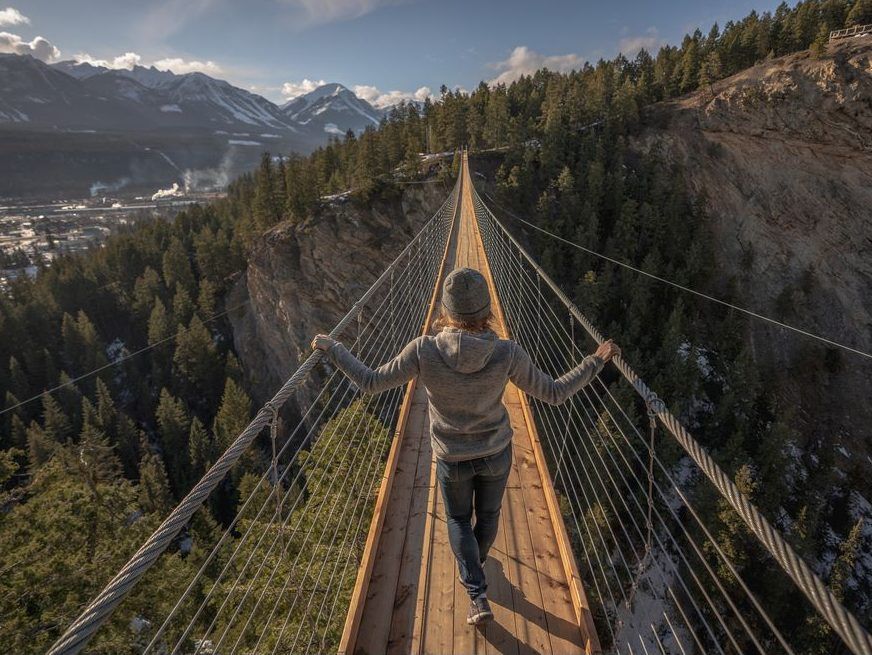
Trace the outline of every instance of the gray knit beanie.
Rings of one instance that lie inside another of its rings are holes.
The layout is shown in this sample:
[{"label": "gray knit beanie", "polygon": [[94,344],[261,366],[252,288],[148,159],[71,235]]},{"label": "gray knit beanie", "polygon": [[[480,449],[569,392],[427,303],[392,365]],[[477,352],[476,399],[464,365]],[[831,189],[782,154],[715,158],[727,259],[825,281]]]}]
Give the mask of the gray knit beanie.
[{"label": "gray knit beanie", "polygon": [[453,270],[446,278],[444,282],[442,296],[442,304],[451,316],[466,322],[474,322],[486,318],[491,313],[491,301],[487,283],[484,277],[479,271],[464,267]]}]

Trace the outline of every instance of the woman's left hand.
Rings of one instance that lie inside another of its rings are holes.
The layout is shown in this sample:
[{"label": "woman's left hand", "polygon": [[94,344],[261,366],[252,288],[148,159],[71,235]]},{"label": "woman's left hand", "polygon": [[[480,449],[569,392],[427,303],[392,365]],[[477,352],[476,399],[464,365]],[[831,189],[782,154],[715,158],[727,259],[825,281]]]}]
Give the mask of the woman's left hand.
[{"label": "woman's left hand", "polygon": [[311,348],[314,350],[318,350],[327,351],[335,342],[335,340],[328,336],[329,335],[319,334],[314,337],[311,343]]}]

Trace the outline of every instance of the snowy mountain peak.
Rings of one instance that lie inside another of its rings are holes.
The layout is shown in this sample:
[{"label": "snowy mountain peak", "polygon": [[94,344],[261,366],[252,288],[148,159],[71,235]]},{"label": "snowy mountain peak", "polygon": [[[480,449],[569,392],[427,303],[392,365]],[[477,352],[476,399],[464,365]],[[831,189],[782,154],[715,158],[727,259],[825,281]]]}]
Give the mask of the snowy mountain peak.
[{"label": "snowy mountain peak", "polygon": [[360,132],[370,126],[377,126],[381,119],[381,113],[366,101],[360,98],[347,88],[339,83],[330,83],[321,86],[308,93],[295,98],[281,106],[281,112],[291,120],[331,135],[342,135],[348,129]]}]

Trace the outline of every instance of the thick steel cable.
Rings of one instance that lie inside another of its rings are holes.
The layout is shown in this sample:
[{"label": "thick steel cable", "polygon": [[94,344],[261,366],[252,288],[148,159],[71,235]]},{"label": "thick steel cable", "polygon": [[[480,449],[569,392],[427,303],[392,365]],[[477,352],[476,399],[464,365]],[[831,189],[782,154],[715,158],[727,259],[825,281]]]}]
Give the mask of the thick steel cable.
[{"label": "thick steel cable", "polygon": [[[285,524],[283,524],[277,532],[275,537],[267,552],[260,557],[261,563],[254,575],[249,577],[248,586],[234,613],[226,623],[218,641],[214,646],[214,650],[222,653],[221,647],[251,591],[254,585],[259,578],[271,555]],[[323,515],[328,503],[319,503],[310,525],[311,529],[319,525],[323,527],[322,533],[315,540],[313,547],[321,541],[340,501],[340,495],[327,494],[333,498],[326,519]],[[363,467],[356,466],[359,460],[364,463],[375,449],[375,444],[365,439],[369,436],[370,425],[367,429],[364,440],[367,446],[356,450],[350,463],[350,468],[356,468],[355,478],[351,485],[353,489]],[[259,602],[256,602],[237,638],[230,652],[235,652],[247,629],[251,619],[259,606]],[[299,545],[298,556],[289,568],[291,572],[296,566],[300,554],[306,551],[312,531],[306,533],[303,542]],[[369,413],[370,408],[368,403],[363,409],[366,415],[361,417],[356,425],[360,426],[368,415],[375,420],[374,416]],[[345,484],[348,480],[333,478],[327,489]],[[261,598],[277,571],[277,567],[274,567],[262,590]],[[289,539],[277,557],[281,560],[291,543]],[[344,518],[351,497],[347,495],[341,518]],[[365,502],[369,499],[362,496],[356,502]],[[372,460],[366,469],[368,475],[372,468]],[[310,558],[314,557],[316,550],[308,553]],[[355,426],[349,426],[348,431],[357,430]],[[207,631],[201,640],[201,645],[208,635]],[[308,574],[308,568],[302,577],[304,581]],[[347,460],[343,456],[342,465]],[[310,567],[313,559],[309,559]],[[378,458],[371,458],[377,462]]]},{"label": "thick steel cable", "polygon": [[[389,343],[390,336],[392,331],[377,331],[373,330],[373,332],[376,337],[375,341],[373,343],[373,348],[378,344],[382,344],[374,350],[372,348],[368,349],[373,353],[379,353],[383,347],[388,347]],[[182,642],[187,636],[192,626],[190,624],[185,633],[179,641],[174,652],[176,652],[180,646]],[[197,612],[197,614],[193,620],[198,616],[205,607],[211,593],[210,589],[210,593],[207,597],[201,604],[200,608]],[[345,393],[343,394],[343,398],[337,407],[341,407],[344,399],[352,389],[350,383],[347,385]],[[310,434],[306,437],[311,436],[317,429],[317,421],[315,426],[310,429]],[[410,332],[415,323],[414,319],[407,323],[409,327]],[[217,587],[217,583],[223,575],[224,571],[222,573],[219,577],[220,578],[214,582],[212,590],[213,590]],[[234,589],[240,578],[242,574],[241,572],[237,579],[236,583],[234,583]],[[340,384],[344,384],[348,381],[343,377]],[[387,299],[384,299],[378,307],[382,307]],[[234,558],[236,553],[239,549],[241,545],[236,547],[237,549],[234,553]],[[230,561],[225,565],[225,572],[230,563]],[[372,319],[367,323],[367,326],[371,325]],[[290,488],[286,494],[286,495],[287,496],[290,492]],[[302,497],[298,497],[297,501],[301,500]],[[256,546],[254,552],[256,552],[258,546]],[[413,303],[410,304],[414,307],[416,305]],[[365,356],[364,359],[368,359],[368,356]],[[211,626],[207,633],[211,630]],[[223,603],[221,608],[223,610]],[[325,410],[328,408],[325,406]],[[360,338],[360,335],[357,337]],[[217,615],[215,618],[217,619]],[[323,416],[323,410],[322,413]],[[296,507],[296,501],[295,504]],[[220,609],[219,612],[220,615]]]},{"label": "thick steel cable", "polygon": [[[711,569],[697,546],[679,518],[668,504],[668,500],[664,493],[658,488],[658,492],[663,499],[666,506],[669,510],[676,522],[690,542],[696,552],[697,556],[706,568],[713,580],[730,606],[734,613],[745,629],[746,633],[753,641],[761,653],[765,652],[763,648],[741,614],[733,603],[732,599],[723,588],[719,580],[715,574]],[[785,649],[785,651],[792,654],[792,650],[777,628],[776,628],[768,615],[759,604],[742,579],[735,570],[731,563],[726,557],[716,542],[711,536],[704,524],[696,517],[697,522],[699,522],[708,539],[712,544],[724,562],[736,578],[750,600],[773,633]],[[608,414],[614,424],[634,452],[634,456],[639,463],[642,464],[641,460],[617,422],[614,417],[605,405],[604,401],[596,394],[594,394]],[[563,327],[552,307],[549,304],[548,309],[554,319],[549,319],[550,326],[558,331],[558,340],[560,337],[559,333],[562,332],[564,337],[570,337]],[[641,441],[645,442],[642,436],[626,415],[619,403],[614,398],[601,380],[598,377],[597,380],[610,396],[615,404],[620,410]],[[658,466],[663,469],[678,494],[684,499],[684,495],[668,474],[668,473],[658,459]],[[618,450],[628,467],[637,483],[641,484],[638,477],[633,471],[632,467],[623,456],[622,451]],[[590,398],[588,389],[586,388],[581,390],[591,404],[591,408],[594,409]],[[588,414],[588,418],[595,430],[596,429],[594,420]],[[573,344],[575,351],[583,355],[576,345]],[[530,278],[525,271],[521,272],[525,274],[518,277]],[[525,299],[529,307],[530,301],[529,294]],[[674,545],[678,550],[678,545],[670,535]],[[531,285],[529,287],[531,295],[533,293]],[[685,560],[685,562],[689,568],[689,563]],[[688,504],[689,510],[693,508]],[[654,462],[652,457],[651,463]],[[655,459],[657,454],[654,454]],[[618,471],[620,475],[619,467]]]},{"label": "thick steel cable", "polygon": [[[399,323],[392,323],[391,330],[381,331],[381,335],[386,337],[384,340],[389,348],[392,345],[394,332],[401,333],[406,336],[410,332],[412,327],[416,325],[419,321],[417,321],[414,315],[407,319],[405,325],[409,325],[407,330],[404,325],[401,329],[397,329]],[[259,598],[251,612],[249,613],[249,617],[231,652],[235,652],[235,651],[247,628],[248,624],[259,606],[264,594],[266,590],[265,586]],[[289,570],[293,569],[300,554],[305,550],[305,546],[308,542],[308,538],[309,534],[308,533],[303,543],[299,547],[298,555],[295,559],[295,563],[291,566]],[[379,412],[369,412],[369,406],[368,404],[366,410],[373,418],[377,417]],[[260,570],[259,568],[255,576],[249,584],[250,586],[260,575]],[[264,556],[264,558],[268,557],[272,551],[274,545],[270,547],[270,549]],[[274,570],[267,583],[268,585],[274,576],[276,571]],[[390,406],[392,402],[382,403],[383,404]],[[411,302],[412,307],[416,306],[417,303]],[[324,508],[322,506],[319,510],[318,516],[320,516],[320,510]],[[282,552],[282,556],[286,549],[285,547]],[[223,643],[223,634],[220,643]],[[390,429],[390,426],[386,426],[387,429]],[[392,413],[397,408],[393,408]],[[368,446],[366,453],[368,456]],[[399,401],[395,401],[397,405]],[[262,562],[266,562],[265,558]],[[343,515],[344,517],[344,510]]]},{"label": "thick steel cable", "polygon": [[[594,472],[602,488],[615,517],[617,518],[629,545],[633,545],[634,541],[626,531],[621,518],[621,514],[614,505],[611,499],[612,495],[609,491],[607,486],[599,474],[599,469],[604,467],[616,491],[615,495],[620,499],[636,530],[637,535],[641,538],[644,538],[644,534],[635,519],[635,517],[624,500],[624,495],[621,491],[617,483],[612,476],[608,466],[597,449],[594,449],[600,459],[601,466],[597,466],[589,452],[585,440],[581,439],[580,441],[587,454],[587,458],[591,465],[590,467]],[[551,422],[550,418],[556,409],[558,408],[535,401],[536,402],[537,412],[543,419],[547,419],[547,423],[542,423],[546,433],[555,441],[561,441],[554,436],[555,429]],[[705,596],[713,612],[717,615],[717,609],[714,605],[690,567],[689,562],[682,556],[683,561],[691,572],[697,585]],[[707,624],[705,617],[694,602],[694,606],[700,618],[705,624],[710,636],[717,644],[717,641],[712,630]],[[690,591],[687,587],[680,572],[674,565],[672,567],[676,576],[687,594],[690,595]],[[560,368],[560,362],[555,359],[557,354],[551,346],[550,351],[549,362],[556,368]],[[585,407],[584,410],[591,424],[593,430],[599,434],[599,431],[594,420],[590,417]],[[589,486],[593,492],[596,488],[587,472],[587,467],[582,467],[588,480]],[[586,424],[582,421],[580,425],[591,441],[592,437],[588,429]],[[584,409],[584,405],[580,400],[580,396],[576,395],[566,404],[571,407],[572,401],[578,401]],[[581,482],[574,460],[570,457],[570,462],[576,474],[578,481]],[[616,468],[626,488],[630,488],[619,468]],[[658,538],[658,543],[662,551],[669,558],[669,553]],[[578,445],[573,441],[572,445],[575,450],[577,457],[581,458],[581,453],[578,449]],[[542,440],[547,443],[552,453],[552,457],[555,457],[554,448],[548,440]],[[668,527],[658,513],[662,525],[668,532]],[[658,569],[665,584],[669,586],[668,582],[663,576],[663,572]],[[620,548],[619,543],[612,532],[616,547]],[[636,503],[637,507],[641,508],[639,501],[633,495],[633,498]],[[573,427],[577,430],[579,426],[573,419]],[[629,575],[631,579],[635,577],[627,566]],[[722,622],[722,627],[729,633],[728,629]],[[587,496],[582,483],[582,492]],[[731,638],[735,646],[738,647],[734,639]],[[688,628],[693,631],[692,627],[688,624]],[[677,544],[673,539],[673,543],[677,548]],[[617,464],[612,457],[613,464]],[[554,421],[559,421],[555,416]],[[564,432],[564,440],[567,435]],[[588,500],[588,506],[592,506]],[[571,488],[575,494],[574,487]],[[576,415],[573,411],[572,416]],[[552,322],[552,328],[555,323]]]},{"label": "thick steel cable", "polygon": [[[49,655],[73,655],[81,650],[126,595],[166,549],[175,537],[247,449],[258,434],[269,423],[270,410],[264,405],[245,429],[132,557],[48,651]],[[389,278],[396,264],[418,240],[420,231],[339,322],[329,334],[334,338],[340,336],[357,316],[361,308]],[[272,406],[282,406],[296,389],[307,379],[311,371],[324,355],[321,351],[311,353],[268,403]],[[458,184],[428,224],[441,217],[443,209],[458,192]]]},{"label": "thick steel cable", "polygon": [[[309,641],[306,647],[306,652],[308,652],[318,627],[324,608],[324,604],[327,598],[326,594],[322,599],[322,602],[318,612]],[[302,620],[299,625],[290,648],[293,653],[295,649],[304,623]],[[311,595],[303,616],[309,616],[309,610],[313,598]],[[334,602],[331,608],[331,613],[328,619],[328,626],[331,619],[332,621],[332,615],[337,600],[334,596]],[[331,581],[339,564],[338,559],[334,564],[334,568],[331,574]],[[293,610],[293,606],[288,612],[285,623],[283,626],[283,632],[289,618]],[[348,563],[347,559],[343,567],[343,571],[342,576],[347,568],[349,561]],[[427,302],[422,302],[421,307],[426,311]],[[452,225],[456,220],[456,212],[459,208],[459,205],[455,210],[455,216]],[[359,522],[362,521],[363,513],[359,518]],[[441,266],[441,252],[439,258]],[[427,298],[431,295],[428,293]],[[278,643],[277,641],[276,647],[278,647]],[[320,572],[319,574],[319,581],[320,579]],[[438,275],[438,270],[436,274]],[[449,238],[450,240],[450,233]]]},{"label": "thick steel cable", "polygon": [[[701,528],[721,559],[736,579],[750,601],[786,652],[792,655],[793,651],[766,611],[762,607],[756,597],[750,590],[744,580],[724,553],[681,490],[672,478],[669,472],[650,447],[644,444],[644,438],[606,386],[598,376],[596,380],[604,390],[645,447],[649,449],[649,466],[656,460],[658,466],[670,482]],[[548,304],[548,309],[553,317],[549,322],[558,332],[571,339],[573,350],[580,356],[585,355],[575,343],[573,338],[561,325],[553,308]],[[594,394],[608,414],[614,424],[620,430],[618,423],[599,395]],[[692,538],[674,512],[669,508],[676,521],[693,545]],[[749,628],[745,626],[746,632],[755,642],[759,650],[763,652],[762,646],[756,640]],[[745,624],[744,618],[734,607],[733,609],[739,621]],[[522,270],[523,276],[528,278],[528,286],[532,278],[528,272]],[[661,496],[668,508],[668,501],[665,495],[660,491]],[[720,581],[710,572],[716,584],[720,587]],[[726,600],[732,604],[731,598],[722,590]],[[590,400],[589,392],[586,387],[583,392]],[[623,437],[633,449],[625,434],[621,431]],[[641,463],[639,457],[633,448],[637,461]],[[702,556],[698,554],[703,563],[708,567]],[[531,295],[533,289],[529,286]]]},{"label": "thick steel cable", "polygon": [[[771,524],[739,489],[729,477],[648,387],[621,356],[611,360],[646,403],[651,403],[661,422],[691,457],[756,536],[828,623],[855,655],[869,655],[872,651],[872,636],[844,606],[821,579],[795,551]],[[481,201],[473,187],[472,192],[478,200],[477,208],[481,208],[481,216],[476,212],[480,222],[489,217],[509,239],[597,343],[603,343],[603,336],[498,220]]]},{"label": "thick steel cable", "polygon": [[[170,620],[180,607],[181,603],[190,592],[197,580],[202,574],[222,543],[232,531],[233,527],[239,519],[253,497],[253,494],[245,502],[214,548],[169,615],[146,649],[145,654],[154,646],[167,627]],[[308,415],[317,406],[318,400],[328,389],[332,380],[336,379],[340,375],[339,371],[334,371],[301,419],[278,454],[279,458],[290,445],[294,436],[300,428],[306,425]],[[330,407],[325,403],[319,415],[314,421],[306,436],[288,463],[288,467],[296,460],[299,453],[311,437],[313,437],[321,420]],[[238,541],[236,549],[219,576],[213,584],[213,590],[248,536],[248,529],[242,538]],[[372,347],[381,342],[376,333],[376,337],[368,346],[366,341],[362,346],[365,354],[370,352]],[[342,395],[342,403],[350,390],[350,384],[343,375],[338,386],[346,385],[346,392]],[[303,473],[300,469],[290,484],[291,487]],[[266,474],[264,474],[255,489],[256,490],[260,487],[260,483],[266,481]],[[372,314],[367,323],[367,327],[372,324],[375,314]],[[376,312],[383,307],[385,299],[376,307]],[[257,520],[262,512],[264,504],[253,520]],[[202,604],[200,609],[192,620],[193,622],[203,608]],[[287,467],[281,476],[283,480],[288,471]],[[407,264],[407,269],[411,264],[411,259]],[[364,355],[366,359],[370,355]],[[211,589],[208,595],[211,595]]]},{"label": "thick steel cable", "polygon": [[[428,260],[428,270],[426,275],[419,275],[419,280],[416,286],[414,295],[410,294],[411,298],[407,297],[407,303],[413,307],[420,307],[424,306],[423,300],[424,296],[429,297],[429,291],[432,287],[432,278],[438,268],[438,262],[442,257],[436,258],[430,256]],[[403,345],[413,337],[418,335],[423,316],[417,315],[413,315],[412,323],[407,330],[402,330],[401,340],[404,342]],[[271,622],[273,616],[288,584],[291,581],[288,579],[277,597],[267,622]],[[331,580],[329,584],[332,585],[332,581],[335,576],[335,571],[338,564],[338,560],[334,565],[334,569],[331,573]],[[343,540],[343,548],[348,538],[353,538],[353,533],[348,532]],[[262,633],[254,650],[259,650],[259,644],[265,633]],[[399,394],[392,404],[395,406],[399,399]],[[289,614],[293,612],[293,605],[289,611]],[[310,602],[306,605],[311,605],[312,596],[310,596]],[[431,255],[435,249],[429,249]],[[280,642],[280,638],[276,645],[277,647]],[[424,268],[419,270],[424,273]],[[358,506],[364,503],[357,503]],[[343,517],[346,511],[343,510]],[[323,571],[319,575],[319,580],[322,573]],[[308,575],[308,569],[305,575]],[[357,508],[354,512],[357,513]]]}]

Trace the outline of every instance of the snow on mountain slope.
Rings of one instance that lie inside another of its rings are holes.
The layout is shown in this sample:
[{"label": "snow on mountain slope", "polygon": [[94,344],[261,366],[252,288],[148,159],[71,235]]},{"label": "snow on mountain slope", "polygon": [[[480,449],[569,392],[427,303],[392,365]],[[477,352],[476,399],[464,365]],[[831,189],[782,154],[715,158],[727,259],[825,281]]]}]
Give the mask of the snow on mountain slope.
[{"label": "snow on mountain slope", "polygon": [[349,129],[360,132],[370,126],[376,127],[381,119],[381,113],[367,102],[339,83],[332,83],[321,86],[309,93],[298,97],[281,106],[281,110],[286,117],[312,130],[334,135],[343,134]]}]

